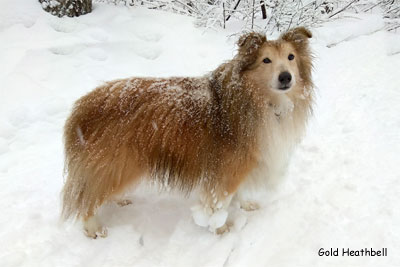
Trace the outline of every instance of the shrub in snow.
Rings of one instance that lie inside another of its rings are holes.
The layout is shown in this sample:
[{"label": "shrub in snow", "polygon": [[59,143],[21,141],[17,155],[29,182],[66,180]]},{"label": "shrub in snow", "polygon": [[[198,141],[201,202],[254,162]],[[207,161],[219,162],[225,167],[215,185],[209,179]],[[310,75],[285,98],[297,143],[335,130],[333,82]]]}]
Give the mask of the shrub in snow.
[{"label": "shrub in snow", "polygon": [[91,12],[92,8],[92,0],[38,0],[41,4],[43,9],[53,15],[60,17],[65,16],[74,17],[86,14]]},{"label": "shrub in snow", "polygon": [[354,0],[350,1],[338,0],[291,0],[287,1],[275,0],[164,0],[93,0],[96,2],[104,2],[114,4],[121,4],[129,6],[144,6],[151,9],[158,9],[191,16],[196,18],[199,26],[215,28],[224,27],[232,21],[235,20],[243,22],[243,30],[253,29],[270,32],[276,31],[281,32],[296,26],[315,26],[327,21],[338,18],[346,12],[357,13],[362,13],[369,12],[382,14],[386,21],[386,28],[389,30],[394,30],[398,28],[400,24],[400,0]]}]

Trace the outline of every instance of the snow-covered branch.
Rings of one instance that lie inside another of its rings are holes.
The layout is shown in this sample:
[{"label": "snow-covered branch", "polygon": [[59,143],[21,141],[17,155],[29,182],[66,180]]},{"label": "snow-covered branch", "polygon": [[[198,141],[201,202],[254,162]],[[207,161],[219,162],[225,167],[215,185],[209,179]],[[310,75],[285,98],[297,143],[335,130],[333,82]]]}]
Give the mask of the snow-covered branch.
[{"label": "snow-covered branch", "polygon": [[395,30],[399,28],[400,10],[400,0],[354,0],[350,1],[338,0],[291,0],[287,1],[273,0],[202,0],[195,1],[188,0],[94,0],[94,2],[104,2],[112,4],[121,4],[129,6],[144,6],[153,9],[157,9],[191,16],[197,18],[197,25],[205,27],[223,27],[230,24],[232,20],[241,21],[243,25],[242,30],[255,29],[269,32],[278,31],[284,31],[288,29],[299,25],[308,26],[314,26],[330,20],[340,18],[341,14],[352,13],[380,13],[385,20],[387,30]]}]

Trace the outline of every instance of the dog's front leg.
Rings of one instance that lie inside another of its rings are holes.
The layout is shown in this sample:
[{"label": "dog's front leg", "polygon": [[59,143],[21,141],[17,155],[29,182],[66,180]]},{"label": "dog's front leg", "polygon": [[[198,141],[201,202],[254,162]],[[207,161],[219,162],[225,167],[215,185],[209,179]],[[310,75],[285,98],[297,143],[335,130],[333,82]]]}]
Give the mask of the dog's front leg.
[{"label": "dog's front leg", "polygon": [[227,210],[230,204],[233,197],[234,193],[229,194],[227,191],[221,192],[215,188],[211,189],[203,189],[200,194],[200,199],[201,205],[193,207],[192,208],[193,217],[196,223],[201,226],[206,227],[212,232],[219,234],[229,231],[229,225],[227,224],[228,210]]}]

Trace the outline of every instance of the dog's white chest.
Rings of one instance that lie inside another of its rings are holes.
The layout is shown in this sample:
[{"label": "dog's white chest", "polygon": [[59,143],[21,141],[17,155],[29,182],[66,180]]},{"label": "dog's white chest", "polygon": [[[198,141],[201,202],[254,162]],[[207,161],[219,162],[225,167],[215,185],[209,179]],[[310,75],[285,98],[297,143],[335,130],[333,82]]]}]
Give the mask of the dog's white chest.
[{"label": "dog's white chest", "polygon": [[295,146],[300,140],[304,130],[305,122],[303,121],[297,121],[303,116],[295,116],[296,108],[294,104],[287,96],[283,95],[280,102],[272,106],[270,111],[267,116],[265,125],[261,131],[260,136],[260,154],[258,175],[255,177],[257,180],[261,179],[263,183],[267,182],[268,185],[275,184],[284,173],[286,169],[290,156]]},{"label": "dog's white chest", "polygon": [[291,114],[293,112],[294,108],[294,104],[293,102],[290,98],[285,95],[280,95],[277,99],[276,103],[272,104],[272,107],[274,110],[275,115],[279,117],[282,116],[287,116]]}]

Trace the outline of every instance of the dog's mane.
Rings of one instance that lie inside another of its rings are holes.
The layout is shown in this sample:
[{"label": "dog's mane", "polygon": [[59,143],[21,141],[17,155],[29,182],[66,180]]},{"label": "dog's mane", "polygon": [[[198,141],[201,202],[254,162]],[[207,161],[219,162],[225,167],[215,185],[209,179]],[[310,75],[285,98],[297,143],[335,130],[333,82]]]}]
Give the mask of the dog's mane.
[{"label": "dog's mane", "polygon": [[256,98],[253,90],[243,77],[243,73],[256,61],[261,45],[266,41],[266,37],[261,34],[252,32],[241,37],[237,43],[239,49],[235,57],[231,60],[222,64],[215,70],[211,73],[210,82],[210,87],[212,98],[212,109],[215,129],[219,131],[217,135],[222,138],[232,146],[238,147],[239,146],[248,147],[248,143],[255,137],[257,125],[262,115],[262,103]]}]

